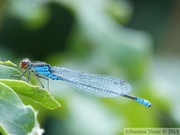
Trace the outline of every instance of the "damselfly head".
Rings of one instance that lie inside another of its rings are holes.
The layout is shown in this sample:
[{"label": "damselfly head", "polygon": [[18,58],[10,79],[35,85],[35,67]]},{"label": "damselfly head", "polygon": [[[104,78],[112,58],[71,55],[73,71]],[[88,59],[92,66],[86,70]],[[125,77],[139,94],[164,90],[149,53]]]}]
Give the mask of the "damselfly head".
[{"label": "damselfly head", "polygon": [[20,65],[21,68],[26,69],[30,66],[31,66],[31,61],[29,59],[25,58],[26,59],[21,60]]}]

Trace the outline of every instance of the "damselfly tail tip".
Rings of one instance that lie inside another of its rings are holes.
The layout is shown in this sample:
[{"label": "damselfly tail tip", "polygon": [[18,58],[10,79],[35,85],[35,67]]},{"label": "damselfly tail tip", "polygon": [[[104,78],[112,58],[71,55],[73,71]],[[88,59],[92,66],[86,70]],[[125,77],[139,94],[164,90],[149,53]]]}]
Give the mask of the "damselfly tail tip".
[{"label": "damselfly tail tip", "polygon": [[134,96],[127,94],[123,94],[125,95],[121,95],[121,96],[134,100],[139,103],[145,106],[151,108],[149,107],[153,107],[153,106],[149,101],[139,97]]},{"label": "damselfly tail tip", "polygon": [[153,107],[153,104],[150,103],[147,107],[149,108]]},{"label": "damselfly tail tip", "polygon": [[135,101],[139,102],[138,103],[142,104],[147,107],[149,107],[149,108],[153,106],[149,101],[142,98],[136,97]]}]

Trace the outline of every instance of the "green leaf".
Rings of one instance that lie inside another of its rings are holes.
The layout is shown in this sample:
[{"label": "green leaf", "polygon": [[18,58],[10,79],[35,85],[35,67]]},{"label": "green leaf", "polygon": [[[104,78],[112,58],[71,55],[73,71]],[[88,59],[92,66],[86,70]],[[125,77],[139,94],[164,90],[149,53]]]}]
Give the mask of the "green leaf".
[{"label": "green leaf", "polygon": [[36,121],[35,114],[35,113],[32,107],[28,106],[25,106],[21,101],[17,95],[11,88],[0,82],[0,121],[0,131],[4,134],[14,134],[21,135],[30,133],[35,125],[35,119]]},{"label": "green leaf", "polygon": [[28,97],[34,100],[35,102],[40,104],[48,109],[55,109],[59,107],[61,107],[61,105],[52,97],[48,91],[38,86],[31,85],[23,81],[19,80],[12,80],[16,78],[19,79],[23,78],[21,77],[16,75],[20,75],[22,73],[18,71],[20,70],[14,69],[16,68],[6,66],[4,65],[0,65],[0,82],[4,83],[5,84],[11,88],[18,94],[20,94]]},{"label": "green leaf", "polygon": [[61,107],[61,105],[52,97],[48,91],[38,86],[31,85],[23,81],[18,80],[14,80],[0,79],[0,83],[1,82],[7,85],[13,89],[16,93],[26,96],[32,99],[36,102],[40,104],[48,109],[55,109],[59,107]]},{"label": "green leaf", "polygon": [[1,60],[0,63],[1,64],[13,66],[17,66],[17,65],[8,60],[9,61],[2,62]]},{"label": "green leaf", "polygon": [[3,65],[0,65],[0,78],[3,79],[22,79],[22,77],[20,76],[16,76],[19,75],[22,73],[20,71],[12,67],[7,66]]}]

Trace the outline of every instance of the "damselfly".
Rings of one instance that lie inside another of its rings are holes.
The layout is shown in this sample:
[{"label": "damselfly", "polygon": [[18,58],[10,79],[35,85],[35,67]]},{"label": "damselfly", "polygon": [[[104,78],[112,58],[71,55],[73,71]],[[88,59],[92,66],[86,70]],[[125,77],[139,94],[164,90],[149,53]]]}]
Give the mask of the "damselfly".
[{"label": "damselfly", "polygon": [[28,73],[28,82],[30,79],[30,74],[33,73],[37,78],[40,82],[39,78],[44,78],[48,80],[50,78],[53,80],[61,80],[66,82],[75,87],[76,89],[93,96],[102,97],[115,97],[120,96],[128,98],[136,101],[139,103],[143,104],[144,106],[151,107],[152,105],[150,102],[142,98],[134,96],[128,94],[131,90],[132,89],[130,84],[123,80],[116,78],[108,76],[95,74],[92,74],[65,68],[51,66],[51,65],[44,62],[38,62],[32,63],[28,58],[24,59],[20,62],[20,67],[26,70],[22,73],[22,77],[27,71]]}]

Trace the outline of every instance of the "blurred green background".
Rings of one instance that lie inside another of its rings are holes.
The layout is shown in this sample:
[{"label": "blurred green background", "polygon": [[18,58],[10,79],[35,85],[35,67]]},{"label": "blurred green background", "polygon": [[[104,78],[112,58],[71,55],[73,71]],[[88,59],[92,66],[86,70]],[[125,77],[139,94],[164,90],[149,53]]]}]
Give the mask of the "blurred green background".
[{"label": "blurred green background", "polygon": [[[23,97],[22,98],[25,103],[31,105],[39,112],[38,117],[41,127],[45,129],[45,135],[122,135],[124,128],[130,128],[135,127],[139,128],[152,127],[180,127],[180,112],[179,99],[180,91],[178,85],[180,81],[180,44],[180,20],[179,16],[180,12],[180,1],[176,0],[154,0],[150,1],[134,0],[58,0],[54,1],[42,0],[0,0],[0,57],[2,61],[9,60],[18,64],[22,58],[27,57],[34,61],[44,61],[52,65],[60,66],[97,74],[103,74],[120,78],[128,81],[133,87],[131,94],[147,99],[154,105],[152,108],[147,108],[133,101],[121,97],[104,99],[89,96],[79,92],[64,82],[58,81],[50,81],[50,91],[55,98],[60,102],[63,107],[52,111],[44,108]],[[44,84],[48,83],[43,80]]]}]

